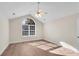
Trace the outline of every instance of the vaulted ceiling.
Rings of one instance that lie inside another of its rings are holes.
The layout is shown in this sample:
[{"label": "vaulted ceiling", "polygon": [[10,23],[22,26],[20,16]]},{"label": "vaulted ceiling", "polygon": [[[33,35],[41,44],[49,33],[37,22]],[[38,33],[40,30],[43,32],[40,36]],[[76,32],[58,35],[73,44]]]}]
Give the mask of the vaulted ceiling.
[{"label": "vaulted ceiling", "polygon": [[[40,8],[44,11],[48,13],[40,18],[39,19],[40,21],[45,22],[50,20],[54,20],[68,15],[74,14],[79,12],[79,3],[77,2],[41,2],[40,4]],[[6,14],[6,16],[8,19],[11,18],[17,17],[29,14],[33,14],[31,15],[35,17],[36,10],[37,6],[37,3],[35,2],[0,2],[0,11],[2,11],[5,16]],[[15,15],[12,14],[15,13]]]}]

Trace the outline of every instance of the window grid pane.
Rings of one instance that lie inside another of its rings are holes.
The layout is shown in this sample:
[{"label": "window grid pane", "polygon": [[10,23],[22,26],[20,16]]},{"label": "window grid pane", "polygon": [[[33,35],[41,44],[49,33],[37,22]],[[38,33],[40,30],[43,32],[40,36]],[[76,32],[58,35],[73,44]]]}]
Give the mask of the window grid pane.
[{"label": "window grid pane", "polygon": [[26,23],[22,25],[22,35],[25,36],[31,35],[35,35],[35,22],[34,24],[33,20],[28,21],[30,20],[26,21],[28,22],[24,22]]},{"label": "window grid pane", "polygon": [[35,35],[35,31],[30,31],[30,35]]},{"label": "window grid pane", "polygon": [[35,30],[35,26],[30,26],[30,30]]},{"label": "window grid pane", "polygon": [[28,30],[28,25],[23,25],[22,28],[24,30]]},{"label": "window grid pane", "polygon": [[27,34],[28,36],[28,31],[22,31],[22,35],[26,36]]}]

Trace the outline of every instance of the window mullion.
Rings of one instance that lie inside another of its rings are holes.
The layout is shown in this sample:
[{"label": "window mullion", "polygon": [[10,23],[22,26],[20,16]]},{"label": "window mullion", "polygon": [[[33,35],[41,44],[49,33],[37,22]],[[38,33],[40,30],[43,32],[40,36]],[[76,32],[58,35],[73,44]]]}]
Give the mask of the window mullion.
[{"label": "window mullion", "polygon": [[29,27],[28,29],[29,37],[30,35],[30,25],[27,26]]}]

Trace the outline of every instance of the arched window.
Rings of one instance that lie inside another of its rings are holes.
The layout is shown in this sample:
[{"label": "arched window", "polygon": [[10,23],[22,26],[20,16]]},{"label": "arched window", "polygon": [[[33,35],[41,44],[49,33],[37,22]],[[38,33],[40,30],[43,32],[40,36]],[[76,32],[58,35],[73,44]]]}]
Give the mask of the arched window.
[{"label": "arched window", "polygon": [[35,23],[32,19],[28,18],[22,22],[22,36],[36,35],[35,34]]}]

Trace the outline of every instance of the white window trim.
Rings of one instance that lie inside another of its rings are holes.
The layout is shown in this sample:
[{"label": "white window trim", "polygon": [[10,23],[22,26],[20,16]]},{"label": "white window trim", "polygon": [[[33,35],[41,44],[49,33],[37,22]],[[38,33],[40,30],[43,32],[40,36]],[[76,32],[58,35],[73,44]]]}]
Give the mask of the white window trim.
[{"label": "white window trim", "polygon": [[[28,30],[24,30],[27,31],[29,30],[29,35],[22,35],[23,30],[22,27],[23,24],[21,24],[21,36],[23,37],[27,37],[36,36],[36,25],[28,25],[29,26]],[[35,31],[35,35],[30,35],[30,26],[35,26],[35,30],[32,31]],[[28,24],[24,24],[26,25]]]}]

